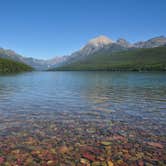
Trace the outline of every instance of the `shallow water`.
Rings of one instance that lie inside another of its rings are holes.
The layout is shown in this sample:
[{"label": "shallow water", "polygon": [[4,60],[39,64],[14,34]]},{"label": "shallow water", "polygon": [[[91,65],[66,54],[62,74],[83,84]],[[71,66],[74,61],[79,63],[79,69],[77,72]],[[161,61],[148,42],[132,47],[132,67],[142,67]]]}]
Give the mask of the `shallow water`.
[{"label": "shallow water", "polygon": [[[140,73],[134,72],[32,72],[13,75],[0,76],[0,148],[0,164],[2,159],[2,163],[11,163],[23,165],[29,165],[28,161],[33,165],[52,165],[69,165],[86,165],[90,164],[109,165],[110,161],[116,165],[142,165],[140,164],[162,165],[166,164],[166,133],[166,72],[144,72]],[[66,152],[61,151],[65,146]],[[28,139],[32,140],[27,145]],[[108,143],[103,144],[103,141]],[[45,154],[46,149],[48,154]]]}]

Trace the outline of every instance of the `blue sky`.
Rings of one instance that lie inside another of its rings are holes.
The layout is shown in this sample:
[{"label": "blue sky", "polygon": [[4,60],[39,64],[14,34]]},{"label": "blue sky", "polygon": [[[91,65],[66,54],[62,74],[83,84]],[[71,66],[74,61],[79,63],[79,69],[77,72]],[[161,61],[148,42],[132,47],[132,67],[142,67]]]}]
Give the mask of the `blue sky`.
[{"label": "blue sky", "polygon": [[60,55],[67,55],[83,46],[91,38],[101,35],[105,35],[114,40],[120,37],[125,38],[131,42],[134,42],[138,40],[145,40],[152,37],[162,35],[166,35],[166,0],[0,0],[0,47],[8,48],[12,49],[21,54],[37,58],[43,58],[45,59]]}]

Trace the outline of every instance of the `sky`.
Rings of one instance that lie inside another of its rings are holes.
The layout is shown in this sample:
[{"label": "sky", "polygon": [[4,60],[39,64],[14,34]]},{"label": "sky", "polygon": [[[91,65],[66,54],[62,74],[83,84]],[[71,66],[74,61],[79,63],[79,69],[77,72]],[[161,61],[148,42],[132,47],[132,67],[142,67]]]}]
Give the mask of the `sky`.
[{"label": "sky", "polygon": [[0,47],[11,49],[25,56],[43,59],[48,59],[57,56],[68,55],[79,49],[91,39],[100,35],[105,35],[114,40],[120,38],[124,38],[131,42],[135,42],[141,40],[146,40],[153,37],[162,35],[166,36],[166,0],[0,0]]}]

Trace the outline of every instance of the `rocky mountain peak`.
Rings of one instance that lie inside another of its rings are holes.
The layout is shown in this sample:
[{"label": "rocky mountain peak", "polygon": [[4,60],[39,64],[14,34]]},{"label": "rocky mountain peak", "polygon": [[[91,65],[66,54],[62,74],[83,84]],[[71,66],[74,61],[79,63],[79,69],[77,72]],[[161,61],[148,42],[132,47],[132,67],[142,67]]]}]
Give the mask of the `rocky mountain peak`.
[{"label": "rocky mountain peak", "polygon": [[124,47],[130,47],[130,43],[126,40],[124,38],[120,38],[117,40],[117,44],[118,44]]},{"label": "rocky mountain peak", "polygon": [[135,47],[140,48],[151,48],[165,45],[166,43],[166,37],[164,36],[157,36],[159,37],[155,37],[150,39],[146,41],[141,41],[134,44]]},{"label": "rocky mountain peak", "polygon": [[90,40],[88,43],[88,44],[98,47],[98,46],[102,46],[110,44],[112,44],[114,41],[103,35],[100,36]]},{"label": "rocky mountain peak", "polygon": [[166,37],[164,36],[160,36],[147,40],[149,41],[163,43],[164,42],[165,44],[166,40]]}]

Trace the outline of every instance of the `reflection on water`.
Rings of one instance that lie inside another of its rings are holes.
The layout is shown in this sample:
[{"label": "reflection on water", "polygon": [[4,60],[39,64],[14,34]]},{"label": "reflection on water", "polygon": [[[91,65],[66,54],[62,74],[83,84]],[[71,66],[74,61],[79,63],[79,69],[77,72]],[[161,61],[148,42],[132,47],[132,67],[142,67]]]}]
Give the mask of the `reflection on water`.
[{"label": "reflection on water", "polygon": [[[166,127],[166,77],[165,73],[159,72],[154,73],[102,72],[34,72],[16,75],[6,76],[0,76],[0,148],[0,162],[18,164],[18,162],[36,165],[49,165],[52,161],[52,165],[60,164],[65,165],[80,165],[97,164],[101,165],[114,163],[114,165],[139,165],[144,164],[161,165],[166,163],[166,143],[165,139]],[[20,162],[20,154],[22,154],[22,159]],[[49,151],[50,147],[53,150]]]}]

